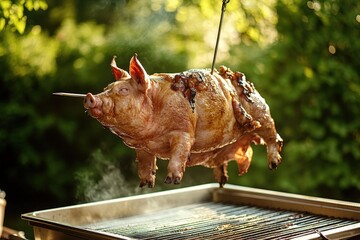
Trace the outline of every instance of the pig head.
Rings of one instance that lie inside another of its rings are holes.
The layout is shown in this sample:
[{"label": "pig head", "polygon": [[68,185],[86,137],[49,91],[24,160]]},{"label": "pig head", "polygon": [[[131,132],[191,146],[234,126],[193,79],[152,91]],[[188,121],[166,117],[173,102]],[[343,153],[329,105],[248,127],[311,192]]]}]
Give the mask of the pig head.
[{"label": "pig head", "polygon": [[84,106],[87,110],[89,114],[116,135],[123,139],[124,143],[130,147],[135,148],[139,168],[138,172],[141,180],[140,186],[147,185],[150,187],[154,186],[156,167],[156,157],[169,159],[168,175],[166,179],[167,183],[179,184],[185,170],[185,166],[195,139],[195,115],[191,111],[183,98],[176,94],[170,87],[170,83],[166,82],[166,76],[163,77],[159,76],[160,81],[152,81],[135,55],[130,62],[130,66],[129,73],[117,67],[114,58],[111,65],[116,81],[110,84],[100,93],[96,95],[88,93],[84,100]]},{"label": "pig head", "polygon": [[[153,187],[155,183],[156,163],[157,158],[169,160],[165,183],[179,184],[187,166],[201,165],[215,169],[215,176],[221,187],[227,180],[226,166],[228,161],[233,160],[238,161],[239,174],[245,173],[250,165],[252,153],[250,145],[253,141],[259,143],[265,137],[268,127],[266,120],[272,122],[271,127],[275,128],[271,117],[267,120],[263,119],[260,109],[255,119],[251,115],[252,108],[256,108],[256,105],[246,104],[246,110],[242,105],[243,100],[242,96],[243,90],[239,85],[234,86],[233,80],[216,73],[212,74],[205,70],[191,70],[177,74],[154,74],[149,76],[137,58],[135,53],[130,62],[129,72],[118,68],[114,57],[111,66],[116,81],[108,85],[103,92],[95,95],[88,93],[84,100],[84,105],[90,116],[98,120],[102,125],[121,138],[127,146],[135,149],[141,186]],[[274,169],[281,160],[279,153],[282,149],[277,147],[273,148],[276,144],[276,130],[274,130],[267,144],[271,152],[269,156],[269,166]],[[269,114],[268,108],[265,113]]]}]

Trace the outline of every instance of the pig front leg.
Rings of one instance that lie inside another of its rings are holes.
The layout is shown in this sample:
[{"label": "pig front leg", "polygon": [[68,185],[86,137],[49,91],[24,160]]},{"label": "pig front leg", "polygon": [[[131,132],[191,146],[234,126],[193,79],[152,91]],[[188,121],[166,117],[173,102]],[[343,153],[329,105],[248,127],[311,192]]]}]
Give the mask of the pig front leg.
[{"label": "pig front leg", "polygon": [[190,153],[194,140],[195,139],[189,135],[191,134],[185,133],[175,133],[170,139],[170,144],[171,154],[168,165],[168,174],[164,182],[164,183],[169,184],[173,183],[176,184],[180,184],[182,178],[185,171],[186,164],[190,157]]},{"label": "pig front leg", "polygon": [[227,183],[228,179],[228,174],[227,169],[228,165],[228,161],[235,160],[238,166],[238,175],[240,176],[247,173],[249,167],[251,163],[253,153],[252,149],[249,144],[239,141],[231,146],[226,148],[213,160],[218,163],[223,163],[220,165],[215,166],[214,171],[214,175],[215,179],[219,184],[221,188]]},{"label": "pig front leg", "polygon": [[157,168],[156,163],[156,158],[154,155],[147,152],[143,150],[136,149],[136,157],[138,164],[138,173],[140,180],[140,185],[138,186],[143,187],[147,185],[149,188],[153,188],[155,184],[155,176]]},{"label": "pig front leg", "polygon": [[215,159],[216,162],[221,162],[224,163],[214,168],[214,173],[215,179],[219,184],[221,188],[227,183],[228,179],[228,175],[227,171],[228,161],[235,160],[238,166],[238,175],[240,176],[247,173],[249,167],[251,163],[253,152],[248,141],[241,141],[241,140],[229,146],[224,148],[223,150]]}]

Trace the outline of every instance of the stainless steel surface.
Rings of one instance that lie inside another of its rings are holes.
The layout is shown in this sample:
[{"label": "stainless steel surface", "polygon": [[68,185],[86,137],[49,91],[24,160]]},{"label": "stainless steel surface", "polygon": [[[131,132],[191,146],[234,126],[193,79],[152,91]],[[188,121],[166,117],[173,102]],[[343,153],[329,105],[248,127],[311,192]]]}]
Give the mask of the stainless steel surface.
[{"label": "stainless steel surface", "polygon": [[199,186],[136,196],[35,212],[21,215],[23,219],[27,221],[34,226],[35,240],[54,239],[200,239],[327,239],[345,239],[355,236],[360,236],[360,204],[264,190],[228,185],[224,189],[219,189],[217,184],[208,184]]}]

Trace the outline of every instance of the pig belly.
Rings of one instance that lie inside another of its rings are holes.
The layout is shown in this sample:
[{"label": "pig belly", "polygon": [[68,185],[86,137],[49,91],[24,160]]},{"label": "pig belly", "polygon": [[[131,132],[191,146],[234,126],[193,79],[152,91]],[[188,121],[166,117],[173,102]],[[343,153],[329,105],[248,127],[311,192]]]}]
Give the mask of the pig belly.
[{"label": "pig belly", "polygon": [[[250,146],[252,140],[251,136],[246,136],[246,137],[239,139],[233,143],[217,149],[205,152],[199,153],[192,153],[186,165],[190,167],[193,166],[200,165],[211,168],[219,167],[225,163],[232,160],[236,160],[238,163],[242,162],[244,156],[247,150]],[[249,158],[249,163],[251,160]]]},{"label": "pig belly", "polygon": [[[236,129],[238,128],[237,123],[232,121],[226,122],[222,121],[223,124],[216,125],[208,124],[200,124],[203,125],[197,128],[195,138],[195,142],[191,150],[191,153],[199,153],[206,152],[221,148],[230,144],[234,143],[237,139],[241,137],[240,132]],[[213,126],[211,129],[211,125]]]},{"label": "pig belly", "polygon": [[205,94],[202,97],[199,93],[200,96],[196,96],[196,109],[198,117],[197,117],[195,133],[195,141],[191,151],[193,153],[205,152],[220,148],[230,144],[234,142],[242,136],[241,131],[235,118],[231,102],[233,98],[229,95],[227,96],[224,94],[213,94],[209,96]]},{"label": "pig belly", "polygon": [[252,136],[248,135],[240,139],[235,142],[224,147],[212,151],[201,153],[195,153],[191,155],[187,164],[188,167],[198,165],[214,169],[214,175],[216,180],[220,185],[221,187],[227,182],[228,178],[227,170],[228,162],[234,160],[236,161],[238,168],[238,176],[242,175],[247,172],[250,166],[252,158],[253,152],[250,146]]}]

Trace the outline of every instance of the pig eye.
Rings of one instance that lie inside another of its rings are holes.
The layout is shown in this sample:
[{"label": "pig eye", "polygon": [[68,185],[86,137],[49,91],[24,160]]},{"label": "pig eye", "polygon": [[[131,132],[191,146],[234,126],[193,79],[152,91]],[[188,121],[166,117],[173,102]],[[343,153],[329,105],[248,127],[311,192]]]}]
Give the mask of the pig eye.
[{"label": "pig eye", "polygon": [[129,89],[125,87],[122,87],[118,89],[118,93],[121,95],[125,95],[123,96],[128,95],[129,91]]}]

